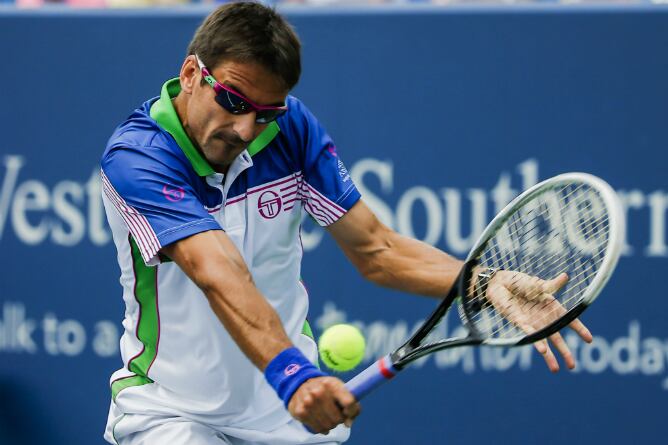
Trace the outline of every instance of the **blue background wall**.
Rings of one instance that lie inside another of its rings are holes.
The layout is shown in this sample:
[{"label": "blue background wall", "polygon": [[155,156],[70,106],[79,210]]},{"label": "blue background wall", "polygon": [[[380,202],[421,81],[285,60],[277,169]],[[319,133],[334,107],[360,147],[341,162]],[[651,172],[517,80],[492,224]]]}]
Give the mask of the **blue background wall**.
[{"label": "blue background wall", "polygon": [[[485,349],[443,353],[405,372],[396,382],[369,397],[349,443],[568,444],[664,443],[668,385],[668,337],[665,280],[667,269],[668,149],[668,10],[647,8],[524,8],[324,11],[285,10],[304,41],[304,76],[296,92],[326,124],[368,203],[392,226],[462,257],[478,230],[494,213],[498,195],[565,171],[588,171],[609,180],[628,207],[627,246],[617,272],[595,306],[582,317],[597,337],[592,346],[584,346],[569,336],[580,366],[578,372],[551,375],[531,349],[504,351]],[[207,10],[148,12],[0,12],[0,130],[0,444],[100,444],[108,403],[108,376],[120,365],[117,342],[123,312],[115,253],[101,208],[96,174],[99,156],[112,129],[140,102],[158,94],[162,81],[177,74],[190,36]],[[383,290],[362,281],[321,230],[306,227],[304,276],[312,296],[311,318],[317,330],[336,321],[360,322],[369,341],[367,362],[395,346],[433,306],[432,301]]]}]

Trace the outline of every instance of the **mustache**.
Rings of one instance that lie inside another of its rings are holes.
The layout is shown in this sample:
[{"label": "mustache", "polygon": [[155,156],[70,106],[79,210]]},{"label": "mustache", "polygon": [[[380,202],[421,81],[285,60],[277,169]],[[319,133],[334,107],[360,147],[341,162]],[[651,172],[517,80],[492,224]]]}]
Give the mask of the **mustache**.
[{"label": "mustache", "polygon": [[228,145],[234,147],[245,147],[249,145],[250,141],[246,141],[244,140],[234,133],[219,132],[214,134],[214,138],[219,139],[226,143]]}]

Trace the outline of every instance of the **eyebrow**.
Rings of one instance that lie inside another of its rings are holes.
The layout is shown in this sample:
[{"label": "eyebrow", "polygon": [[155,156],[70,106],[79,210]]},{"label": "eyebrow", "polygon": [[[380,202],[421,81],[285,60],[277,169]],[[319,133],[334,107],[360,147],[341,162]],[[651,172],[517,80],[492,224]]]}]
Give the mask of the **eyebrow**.
[{"label": "eyebrow", "polygon": [[[227,82],[226,81],[225,85],[233,90],[248,99],[248,95],[235,85],[231,83]],[[285,101],[281,102],[277,102],[270,104],[258,104],[256,105],[271,106],[284,106],[286,105]]]}]

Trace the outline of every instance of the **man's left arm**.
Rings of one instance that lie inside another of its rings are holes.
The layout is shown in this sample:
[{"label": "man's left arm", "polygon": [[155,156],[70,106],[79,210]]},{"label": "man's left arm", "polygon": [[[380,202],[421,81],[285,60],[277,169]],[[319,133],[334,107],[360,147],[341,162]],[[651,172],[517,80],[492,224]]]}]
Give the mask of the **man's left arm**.
[{"label": "man's left arm", "polygon": [[379,285],[415,294],[437,297],[444,297],[453,284],[463,264],[461,261],[423,242],[399,234],[382,223],[366,205],[363,201],[359,200],[345,215],[327,228],[347,257],[364,277]]},{"label": "man's left arm", "polygon": [[[364,277],[379,285],[416,294],[438,297],[444,297],[454,283],[463,264],[462,262],[427,244],[401,235],[381,223],[361,199],[339,220],[327,227],[329,231],[343,251]],[[568,368],[572,370],[575,366],[575,360],[561,334],[558,332],[550,336],[550,340],[562,356]],[[533,344],[541,354],[552,373],[559,370],[558,362],[547,341],[543,340]],[[570,325],[585,342],[592,342],[592,335],[577,318]],[[503,291],[507,286],[500,277],[490,288],[491,293]],[[554,280],[545,282],[548,287],[554,285],[556,290],[563,285],[564,277],[558,277]],[[526,281],[530,286],[535,280],[528,276]]]}]

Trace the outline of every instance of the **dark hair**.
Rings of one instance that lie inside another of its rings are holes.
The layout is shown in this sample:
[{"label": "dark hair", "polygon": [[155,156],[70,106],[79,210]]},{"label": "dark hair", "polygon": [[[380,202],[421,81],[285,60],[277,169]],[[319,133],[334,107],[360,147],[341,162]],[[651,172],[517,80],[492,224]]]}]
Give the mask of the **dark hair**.
[{"label": "dark hair", "polygon": [[238,2],[223,5],[210,14],[197,30],[188,48],[188,55],[197,54],[210,71],[222,62],[230,60],[243,63],[248,62],[258,63],[270,72],[279,76],[288,89],[292,89],[298,82],[301,72],[300,49],[301,45],[295,32],[285,19],[273,9],[255,2]]}]

